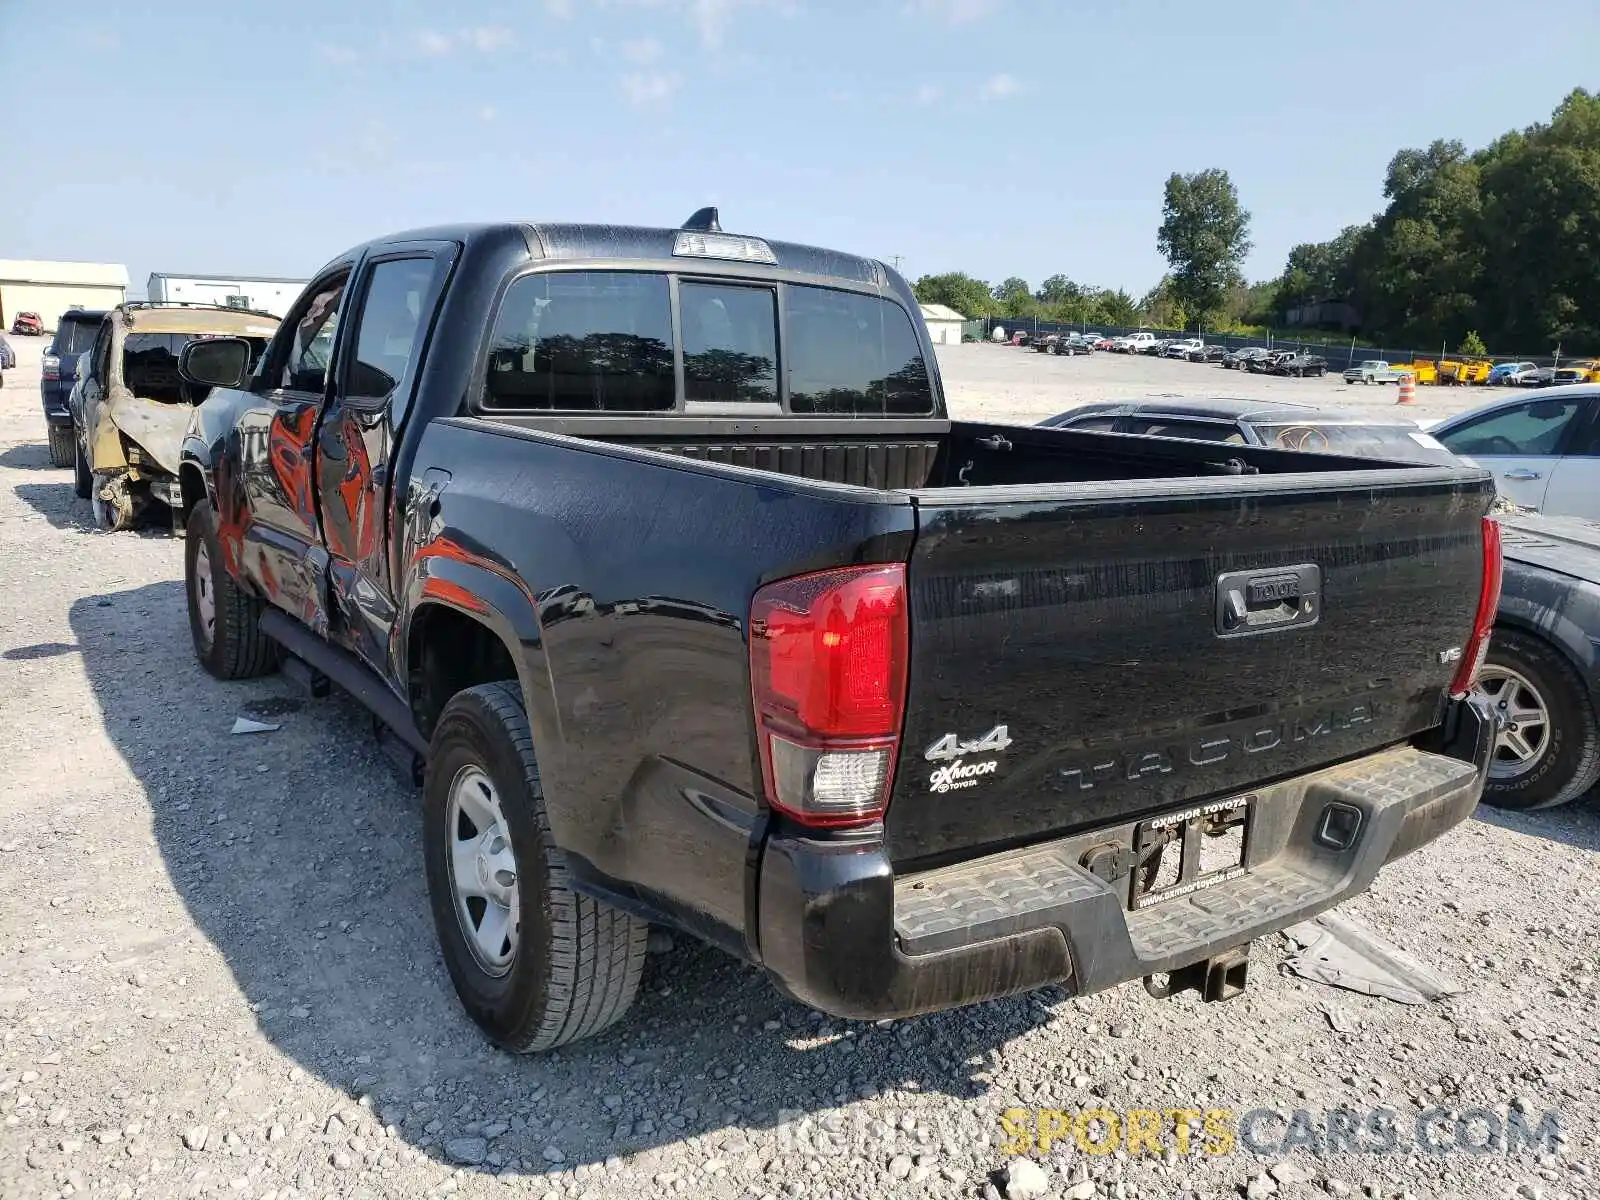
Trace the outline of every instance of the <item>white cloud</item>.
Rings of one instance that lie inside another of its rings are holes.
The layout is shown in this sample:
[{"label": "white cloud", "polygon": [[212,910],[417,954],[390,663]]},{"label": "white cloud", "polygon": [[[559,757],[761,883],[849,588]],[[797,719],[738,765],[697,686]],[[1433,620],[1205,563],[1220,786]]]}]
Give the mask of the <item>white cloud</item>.
[{"label": "white cloud", "polygon": [[656,61],[662,56],[663,48],[655,38],[645,37],[623,43],[621,50],[623,58],[632,63],[647,65]]},{"label": "white cloud", "polygon": [[642,108],[657,107],[667,104],[682,82],[678,74],[659,72],[638,72],[623,75],[619,81],[622,92],[631,105]]},{"label": "white cloud", "polygon": [[690,0],[688,8],[688,18],[698,33],[703,44],[709,49],[718,49],[723,43],[727,24],[734,10],[739,6],[740,0]]},{"label": "white cloud", "polygon": [[315,45],[315,51],[319,59],[333,65],[347,65],[360,61],[361,54],[350,47],[320,42]]},{"label": "white cloud", "polygon": [[413,32],[412,43],[417,51],[425,56],[436,57],[449,54],[453,48],[453,41],[449,36],[434,30],[424,29]]},{"label": "white cloud", "polygon": [[478,111],[478,119],[486,124],[495,121],[498,115],[497,110],[493,105],[484,105]]},{"label": "white cloud", "polygon": [[930,18],[951,26],[959,25],[986,18],[995,13],[1000,8],[1000,0],[913,0],[907,6],[907,13]]},{"label": "white cloud", "polygon": [[984,82],[979,92],[980,98],[987,101],[1008,99],[1018,94],[1022,87],[1014,76],[1003,72],[993,76]]},{"label": "white cloud", "polygon": [[514,46],[516,41],[515,36],[510,29],[499,26],[478,26],[463,31],[460,36],[462,41],[481,53],[491,53]]},{"label": "white cloud", "polygon": [[544,7],[547,14],[558,20],[569,20],[573,14],[573,6],[570,0],[545,0]]},{"label": "white cloud", "polygon": [[461,47],[485,54],[490,54],[515,46],[516,40],[513,30],[500,26],[476,26],[459,30],[451,34],[432,29],[418,29],[411,34],[411,45],[415,52],[427,57],[443,57]]},{"label": "white cloud", "polygon": [[918,87],[914,95],[914,101],[919,105],[926,106],[934,104],[941,97],[941,91],[938,86],[931,84],[924,84]]}]

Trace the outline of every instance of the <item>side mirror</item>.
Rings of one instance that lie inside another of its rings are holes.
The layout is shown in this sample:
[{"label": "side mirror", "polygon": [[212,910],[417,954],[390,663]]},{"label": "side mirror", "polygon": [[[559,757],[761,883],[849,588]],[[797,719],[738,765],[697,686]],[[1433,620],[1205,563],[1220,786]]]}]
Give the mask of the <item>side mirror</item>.
[{"label": "side mirror", "polygon": [[179,361],[179,372],[182,378],[191,383],[207,387],[238,388],[248,376],[252,350],[250,343],[243,338],[210,338],[188,342],[182,350]]}]

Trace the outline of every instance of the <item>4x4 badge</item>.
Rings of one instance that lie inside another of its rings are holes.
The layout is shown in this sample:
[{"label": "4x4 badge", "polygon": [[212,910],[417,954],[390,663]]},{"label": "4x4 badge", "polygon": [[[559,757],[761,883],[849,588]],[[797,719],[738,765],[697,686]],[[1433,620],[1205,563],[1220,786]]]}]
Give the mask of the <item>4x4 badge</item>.
[{"label": "4x4 badge", "polygon": [[1013,741],[1009,738],[1007,725],[1002,724],[996,726],[980,738],[972,741],[963,741],[954,733],[948,733],[929,746],[925,752],[925,758],[931,762],[953,760],[968,755],[1003,752]]}]

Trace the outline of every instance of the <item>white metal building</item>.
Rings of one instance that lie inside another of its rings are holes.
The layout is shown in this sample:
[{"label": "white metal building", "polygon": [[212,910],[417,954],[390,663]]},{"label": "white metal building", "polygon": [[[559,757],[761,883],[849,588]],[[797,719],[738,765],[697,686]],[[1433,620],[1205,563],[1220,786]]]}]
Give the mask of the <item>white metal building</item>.
[{"label": "white metal building", "polygon": [[933,344],[961,344],[962,328],[965,318],[960,314],[947,306],[934,304],[918,305]]},{"label": "white metal building", "polygon": [[62,312],[69,308],[106,309],[123,302],[128,284],[128,272],[124,265],[82,262],[0,259],[0,331],[9,331],[19,312],[34,312],[39,314],[46,330],[55,331]]},{"label": "white metal building", "polygon": [[202,303],[264,311],[282,318],[308,281],[303,279],[164,273],[151,273],[147,286],[147,298],[152,301]]}]

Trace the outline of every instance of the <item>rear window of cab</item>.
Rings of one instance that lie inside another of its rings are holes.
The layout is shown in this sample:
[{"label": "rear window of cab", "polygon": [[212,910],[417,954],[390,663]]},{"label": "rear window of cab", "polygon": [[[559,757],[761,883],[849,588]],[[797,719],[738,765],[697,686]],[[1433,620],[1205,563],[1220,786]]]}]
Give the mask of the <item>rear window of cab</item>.
[{"label": "rear window of cab", "polygon": [[[683,278],[673,281],[665,272],[579,271],[538,272],[515,279],[503,297],[494,327],[484,381],[483,408],[504,412],[621,413],[671,412],[689,405],[753,406],[753,410],[861,416],[927,415],[933,411],[932,383],[911,318],[899,304],[881,297],[822,286]],[[676,294],[679,339],[674,338],[673,290]],[[681,397],[676,386],[680,361],[684,385]]]}]

